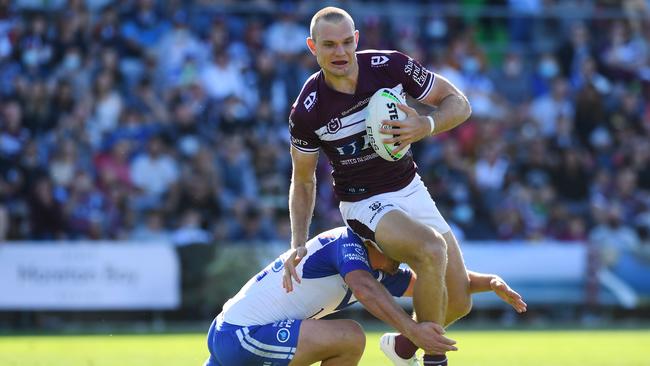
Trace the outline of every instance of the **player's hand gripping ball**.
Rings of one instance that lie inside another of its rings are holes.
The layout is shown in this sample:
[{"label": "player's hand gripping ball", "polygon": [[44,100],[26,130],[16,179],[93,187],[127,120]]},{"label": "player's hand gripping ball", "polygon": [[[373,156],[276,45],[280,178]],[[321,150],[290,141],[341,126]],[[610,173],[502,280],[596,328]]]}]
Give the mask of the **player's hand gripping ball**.
[{"label": "player's hand gripping ball", "polygon": [[399,104],[406,104],[404,98],[394,90],[389,88],[381,88],[370,99],[367,109],[367,114],[365,122],[366,126],[366,131],[369,138],[370,145],[377,154],[384,159],[390,161],[397,161],[407,154],[411,145],[409,145],[396,154],[391,153],[400,143],[385,143],[381,140],[389,136],[380,134],[380,129],[391,129],[391,127],[383,124],[383,120],[402,120],[406,118],[406,114],[396,106]]}]

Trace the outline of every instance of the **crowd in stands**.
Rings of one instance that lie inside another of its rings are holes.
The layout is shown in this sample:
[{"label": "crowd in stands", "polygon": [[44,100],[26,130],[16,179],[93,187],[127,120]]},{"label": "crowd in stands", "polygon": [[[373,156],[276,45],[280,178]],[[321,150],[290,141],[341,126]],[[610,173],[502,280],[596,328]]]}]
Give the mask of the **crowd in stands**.
[{"label": "crowd in stands", "polygon": [[[305,45],[311,14],[321,6],[316,2],[248,1],[234,11],[210,2],[135,0],[118,1],[54,1],[47,7],[32,7],[34,1],[0,0],[0,240],[107,239],[172,242],[176,245],[230,241],[288,241],[290,234],[287,201],[291,167],[287,123],[288,112],[303,83],[319,67]],[[595,241],[629,249],[650,242],[650,10],[645,1],[465,1],[458,12],[449,13],[415,0],[387,3],[417,10],[388,18],[386,13],[363,13],[364,1],[346,1],[360,31],[360,49],[397,49],[421,61],[427,68],[444,76],[466,93],[474,109],[470,120],[454,131],[417,143],[413,148],[420,172],[442,212],[462,239]],[[312,232],[342,224],[330,182],[330,168],[324,155],[317,171],[319,187]],[[498,4],[503,11],[492,17],[480,16],[481,6]],[[574,16],[577,8],[585,17]]]}]

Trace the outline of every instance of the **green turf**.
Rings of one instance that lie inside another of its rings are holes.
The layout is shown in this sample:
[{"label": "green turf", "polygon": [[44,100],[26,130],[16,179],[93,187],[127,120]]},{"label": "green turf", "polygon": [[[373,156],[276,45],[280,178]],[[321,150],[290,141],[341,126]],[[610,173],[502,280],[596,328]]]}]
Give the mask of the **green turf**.
[{"label": "green turf", "polygon": [[[528,366],[549,365],[572,366],[650,366],[650,351],[646,350],[650,343],[650,330],[551,331],[452,331],[447,334],[458,342],[459,351],[450,355],[450,366],[496,366],[507,365]],[[203,334],[183,334],[179,335],[49,336],[0,336],[0,366],[96,366],[201,365],[207,354]],[[390,365],[378,349],[379,332],[369,332],[366,351],[360,365],[367,366]]]}]

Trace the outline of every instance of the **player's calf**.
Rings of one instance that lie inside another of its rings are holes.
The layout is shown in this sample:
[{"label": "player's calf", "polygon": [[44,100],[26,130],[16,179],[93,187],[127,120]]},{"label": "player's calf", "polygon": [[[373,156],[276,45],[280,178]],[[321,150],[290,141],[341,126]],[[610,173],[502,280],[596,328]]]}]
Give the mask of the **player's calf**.
[{"label": "player's calf", "polygon": [[471,295],[468,290],[467,294],[463,294],[455,293],[453,297],[448,291],[448,299],[447,312],[445,322],[445,328],[458,320],[469,314],[472,308],[472,300]]}]

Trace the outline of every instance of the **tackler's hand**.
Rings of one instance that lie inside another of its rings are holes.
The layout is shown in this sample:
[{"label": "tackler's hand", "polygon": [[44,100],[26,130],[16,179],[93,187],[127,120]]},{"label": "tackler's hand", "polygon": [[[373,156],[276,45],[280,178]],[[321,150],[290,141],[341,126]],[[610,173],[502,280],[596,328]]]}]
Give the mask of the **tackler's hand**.
[{"label": "tackler's hand", "polygon": [[300,262],[307,254],[307,250],[305,246],[299,246],[291,250],[290,254],[284,263],[283,287],[287,293],[293,291],[293,281],[294,279],[297,283],[301,283],[301,280],[297,273],[296,268]]}]

